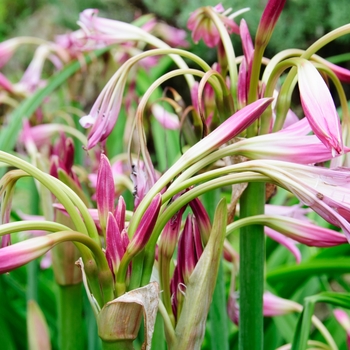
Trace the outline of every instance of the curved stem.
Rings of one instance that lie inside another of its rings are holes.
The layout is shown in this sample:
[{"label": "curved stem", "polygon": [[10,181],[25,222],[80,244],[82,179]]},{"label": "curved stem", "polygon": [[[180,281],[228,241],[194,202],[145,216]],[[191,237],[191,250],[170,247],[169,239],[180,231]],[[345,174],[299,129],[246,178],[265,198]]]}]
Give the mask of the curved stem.
[{"label": "curved stem", "polygon": [[166,332],[167,342],[170,349],[176,341],[176,337],[174,328],[168,314],[162,301],[163,300],[159,300],[158,310],[160,313],[163,319],[165,331]]},{"label": "curved stem", "polygon": [[38,230],[54,232],[61,231],[68,231],[72,229],[64,225],[55,222],[45,221],[18,221],[0,225],[0,236],[17,232],[22,231]]},{"label": "curved stem", "polygon": [[75,226],[77,230],[83,233],[87,234],[87,230],[85,225],[83,221],[77,211],[71,200],[63,189],[67,187],[57,179],[43,172],[34,166],[27,162],[21,159],[0,150],[0,161],[11,165],[23,170],[32,176],[40,182],[51,191],[62,204],[70,215]]},{"label": "curved stem", "polygon": [[[304,52],[300,57],[306,59],[310,59],[316,52],[329,43],[337,38],[350,33],[350,24],[347,24],[334,30],[325,35],[319,39],[306,50]],[[296,67],[293,67],[288,74],[282,86],[281,93],[283,89],[285,91],[290,91],[292,86],[294,85],[295,78],[296,74]],[[287,98],[285,103],[289,105],[291,97],[291,93],[287,94]],[[288,109],[285,108],[281,110],[281,113],[285,115]],[[281,117],[284,119],[284,116]]]},{"label": "curved stem", "polygon": [[84,145],[87,143],[87,137],[81,132],[75,128],[71,126],[63,124],[55,124],[53,123],[48,125],[50,125],[50,128],[55,128],[57,132],[62,132],[62,131],[73,136],[77,139]]},{"label": "curved stem", "polygon": [[[77,247],[81,252],[82,244],[90,249],[95,259],[97,266],[99,270],[98,272],[99,282],[101,286],[103,303],[106,303],[114,298],[113,283],[113,279],[112,274],[109,268],[105,255],[98,244],[91,238],[79,232],[73,231],[61,231],[51,234],[53,235],[57,235],[57,243],[67,241],[71,241],[76,242],[81,244],[77,244]],[[85,269],[89,269],[87,265],[91,263],[91,261],[85,261]],[[91,283],[96,281],[88,281]]]},{"label": "curved stem", "polygon": [[[171,218],[176,212],[192,200],[198,197],[204,193],[212,190],[237,183],[248,182],[260,182],[269,180],[269,178],[252,172],[243,172],[241,173],[231,174],[210,180],[209,180],[185,193],[176,200],[170,204],[169,204],[167,208],[159,217],[148,244],[153,244],[158,240],[158,236],[165,225]],[[186,189],[190,183],[194,178],[188,180],[188,183],[183,183]]]},{"label": "curved stem", "polygon": [[[100,247],[101,245],[101,241],[95,224],[86,206],[79,196],[69,187],[63,184],[63,189],[67,195],[68,195],[72,202],[79,211],[82,217],[86,227],[87,233]],[[62,183],[61,181],[60,184]]]},{"label": "curved stem", "polygon": [[338,348],[332,336],[328,330],[320,320],[314,315],[313,315],[311,319],[314,325],[322,335],[327,342],[331,350],[338,350]]},{"label": "curved stem", "polygon": [[[163,83],[171,78],[176,76],[183,75],[186,73],[202,77],[206,74],[201,71],[194,69],[178,69],[165,74],[159,78],[149,87],[139,103],[136,113],[135,123],[140,140],[140,146],[143,157],[149,176],[152,176],[153,172],[152,168],[152,164],[147,148],[142,121],[143,113],[149,98],[156,88],[157,88]],[[209,78],[209,82],[214,82],[212,86],[216,94],[220,94],[220,84],[214,84],[216,82]],[[150,202],[143,200],[141,205],[146,208]],[[137,216],[132,220],[138,222],[139,218]],[[129,146],[129,150],[131,149],[131,145],[132,139],[130,139]],[[134,232],[131,228],[131,236]],[[137,213],[141,213],[140,209]]]},{"label": "curved stem", "polygon": [[234,109],[238,105],[237,100],[237,88],[238,72],[236,62],[235,52],[229,35],[223,23],[212,9],[211,7],[207,12],[209,16],[212,20],[217,28],[220,35],[227,59],[229,70],[231,94],[234,101]]}]

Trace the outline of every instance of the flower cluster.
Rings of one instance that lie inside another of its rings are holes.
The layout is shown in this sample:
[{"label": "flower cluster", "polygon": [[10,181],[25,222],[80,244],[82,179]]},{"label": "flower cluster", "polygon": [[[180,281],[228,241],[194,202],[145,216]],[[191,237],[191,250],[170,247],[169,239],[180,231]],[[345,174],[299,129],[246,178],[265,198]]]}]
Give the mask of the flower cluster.
[{"label": "flower cluster", "polygon": [[[0,144],[0,162],[12,167],[0,180],[0,230],[2,238],[0,253],[0,273],[7,273],[53,250],[52,263],[56,281],[62,289],[83,284],[97,322],[99,336],[105,348],[131,348],[138,335],[143,313],[145,333],[143,348],[150,349],[157,310],[163,318],[164,332],[158,341],[166,339],[169,349],[199,349],[203,341],[210,305],[221,310],[220,317],[229,317],[239,328],[241,348],[252,349],[262,342],[263,316],[279,316],[293,312],[302,313],[295,329],[293,349],[306,348],[308,334],[300,326],[307,316],[311,299],[305,299],[305,310],[294,300],[297,296],[275,281],[274,276],[293,276],[301,286],[309,273],[317,274],[317,259],[326,264],[330,276],[337,274],[331,260],[350,240],[349,105],[342,84],[350,81],[350,71],[318,57],[316,52],[330,41],[350,32],[350,25],[345,26],[320,39],[306,50],[285,50],[268,59],[264,54],[286,1],[269,0],[262,14],[254,39],[244,18],[239,25],[235,22],[247,9],[232,13],[221,5],[200,8],[190,15],[188,27],[196,44],[201,38],[209,48],[217,48],[217,61],[211,66],[186,48],[185,33],[151,17],[145,16],[130,24],[98,16],[98,9],[87,9],[81,13],[78,23],[82,29],[57,37],[55,43],[32,38],[14,38],[0,44],[0,66],[6,65],[18,47],[27,43],[37,45],[33,59],[17,83],[0,73],[0,91],[8,103],[4,111],[13,113],[4,124],[4,137]],[[64,91],[66,98],[80,95],[77,86],[81,72],[89,75],[89,64],[97,71],[101,67],[99,96],[80,98],[86,113],[71,105],[52,113],[47,106],[56,102],[49,94],[72,75]],[[15,186],[20,179],[33,177],[40,199],[37,208],[42,216],[22,221],[14,203]],[[313,322],[331,349],[337,348],[331,335],[318,318],[309,316],[308,323]],[[24,240],[18,235],[11,246],[10,233],[37,230],[51,233]],[[350,307],[347,296],[326,295],[326,301],[342,307]],[[242,41],[243,57],[236,57],[230,34],[236,34]],[[49,79],[43,79],[44,62],[52,61],[51,70],[57,74]],[[347,316],[336,310],[335,316],[349,334]],[[210,316],[210,327],[217,333],[221,327],[214,311]],[[183,77],[183,86],[179,92],[171,85],[171,78]],[[295,114],[292,93],[300,97],[299,116]],[[280,294],[283,298],[264,291],[265,287]],[[329,283],[322,280],[312,291]],[[268,252],[265,277],[265,245]],[[177,68],[168,70],[170,60]],[[16,108],[12,106],[24,99],[24,103]],[[334,100],[339,100],[341,116]],[[105,79],[111,68],[116,71]],[[336,89],[330,91],[329,80]],[[12,155],[16,143],[17,156]],[[235,233],[240,230],[239,243]]]}]

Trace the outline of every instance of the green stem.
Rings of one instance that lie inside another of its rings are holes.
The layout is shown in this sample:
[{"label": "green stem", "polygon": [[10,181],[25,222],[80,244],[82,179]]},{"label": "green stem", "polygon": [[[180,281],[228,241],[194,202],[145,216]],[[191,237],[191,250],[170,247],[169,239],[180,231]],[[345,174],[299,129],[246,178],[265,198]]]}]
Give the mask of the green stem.
[{"label": "green stem", "polygon": [[[39,270],[38,261],[35,260],[30,262],[27,266],[27,285],[26,292],[27,302],[31,300],[38,301],[38,282]],[[30,181],[29,186],[31,190],[30,200],[31,214],[36,215],[39,211],[39,196],[33,180],[29,178]]]},{"label": "green stem", "polygon": [[143,286],[141,282],[142,278],[143,265],[144,257],[144,250],[135,256],[135,257],[132,262],[133,266],[139,266],[140,268],[135,271],[132,272],[130,283],[128,289],[131,290],[138,288],[142,286]]},{"label": "green stem", "polygon": [[[278,100],[277,101],[277,115],[282,115],[281,120],[285,117],[289,107],[291,98],[291,87],[293,87],[295,78],[297,72],[297,68],[293,67],[289,72],[281,88]],[[334,40],[342,36],[350,33],[350,24],[347,24],[328,33],[319,39],[308,48],[300,57],[310,60],[313,54],[314,54],[323,47]],[[283,101],[279,101],[281,94],[284,98]],[[273,131],[276,131],[275,126]],[[285,93],[289,91],[288,95]],[[279,105],[281,109],[279,111]]]},{"label": "green stem", "polygon": [[237,89],[238,71],[237,66],[235,60],[235,53],[234,48],[232,44],[231,39],[223,23],[219,18],[215,12],[211,9],[206,11],[208,16],[211,18],[217,28],[221,38],[223,47],[226,54],[228,58],[227,62],[229,70],[229,74],[231,83],[230,87],[232,96],[234,103],[235,109],[237,109]]},{"label": "green stem", "polygon": [[[259,80],[261,67],[261,63],[263,56],[264,51],[264,47],[256,47],[254,53],[252,67],[248,96],[248,104],[249,104],[257,100],[259,84]],[[258,120],[253,123],[247,128],[247,137],[252,137],[258,135]]]},{"label": "green stem", "polygon": [[[239,333],[239,349],[243,350],[248,349],[252,349],[256,350],[263,349],[263,296],[264,274],[264,268],[265,246],[263,226],[257,225],[243,227],[240,232],[240,310]],[[263,213],[265,201],[265,187],[264,183],[250,183],[241,198],[241,217],[247,217]]]},{"label": "green stem", "polygon": [[84,328],[83,323],[83,303],[82,286],[80,282],[79,284],[74,285],[62,286],[58,285],[59,291],[58,327],[59,347],[60,349],[73,350],[85,349],[84,339],[86,335],[81,333]]},{"label": "green stem", "polygon": [[[195,198],[209,191],[238,183],[247,182],[245,181],[254,182],[269,181],[269,178],[259,174],[255,174],[251,172],[243,172],[245,173],[225,175],[220,178],[208,181],[192,189],[170,204],[164,212],[159,217],[153,232],[145,249],[145,258],[143,264],[143,276],[142,285],[148,283],[151,274],[154,261],[154,257],[155,245],[160,234],[165,225],[178,210]],[[183,188],[188,188],[191,184],[189,180],[189,183],[183,183]]]},{"label": "green stem", "polygon": [[163,319],[164,324],[164,328],[167,342],[167,344],[169,348],[174,345],[176,341],[176,337],[174,327],[173,327],[171,319],[170,319],[167,311],[164,306],[163,302],[160,299],[159,303],[158,310]]},{"label": "green stem", "polygon": [[37,301],[38,299],[38,278],[39,270],[38,263],[35,259],[34,261],[29,262],[26,267],[27,271],[27,280],[26,295],[27,301],[32,300]]},{"label": "green stem", "polygon": [[64,225],[58,223],[46,221],[32,220],[34,221],[24,221],[12,222],[5,224],[0,225],[0,236],[13,233],[15,232],[35,230],[40,230],[52,232],[61,231],[68,231],[72,229]]},{"label": "green stem", "polygon": [[105,350],[134,350],[133,343],[133,341],[131,340],[125,340],[121,341],[113,342],[108,342],[102,341],[102,349]]}]

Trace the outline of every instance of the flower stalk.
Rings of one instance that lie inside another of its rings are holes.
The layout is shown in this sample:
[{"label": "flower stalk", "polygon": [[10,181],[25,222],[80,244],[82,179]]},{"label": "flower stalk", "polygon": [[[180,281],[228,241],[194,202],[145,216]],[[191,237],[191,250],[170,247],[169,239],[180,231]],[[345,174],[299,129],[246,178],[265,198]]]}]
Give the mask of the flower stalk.
[{"label": "flower stalk", "polygon": [[[263,297],[264,275],[265,249],[265,242],[264,229],[262,225],[252,225],[241,228],[240,233],[240,308],[239,337],[239,347],[241,350],[248,349],[263,349]],[[241,217],[243,218],[263,213],[265,202],[265,183],[250,183],[244,192],[241,198]]]}]

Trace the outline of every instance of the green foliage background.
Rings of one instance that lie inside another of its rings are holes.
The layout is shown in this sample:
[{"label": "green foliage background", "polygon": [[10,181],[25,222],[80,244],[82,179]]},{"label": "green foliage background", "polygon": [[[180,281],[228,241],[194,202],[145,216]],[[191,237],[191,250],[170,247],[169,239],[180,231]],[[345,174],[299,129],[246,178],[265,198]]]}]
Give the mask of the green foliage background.
[{"label": "green foliage background", "polygon": [[[49,18],[51,29],[45,32],[49,35],[54,26],[66,28],[77,28],[76,22],[79,12],[88,7],[99,8],[103,16],[126,21],[132,20],[135,13],[152,12],[162,19],[180,28],[185,28],[190,13],[199,7],[207,5],[215,6],[219,0],[129,0],[49,0],[0,0],[0,40],[20,34],[31,29],[29,23],[32,16],[42,12],[42,17]],[[305,48],[318,38],[331,30],[344,24],[349,21],[349,14],[346,10],[349,6],[349,0],[288,0],[268,48],[267,54],[272,55],[281,50],[292,47]],[[267,0],[221,0],[225,8],[233,7],[233,11],[248,7],[252,10],[244,14],[252,34],[256,30],[261,14]],[[350,35],[342,39],[335,45],[327,47],[325,56],[332,56],[345,52],[350,43]]]}]

